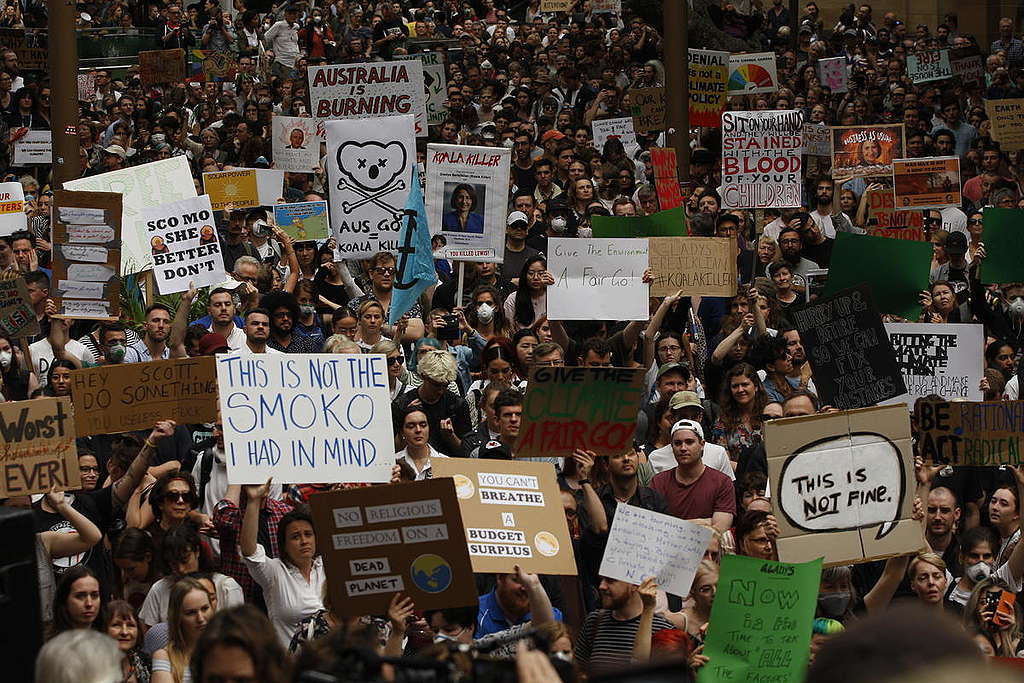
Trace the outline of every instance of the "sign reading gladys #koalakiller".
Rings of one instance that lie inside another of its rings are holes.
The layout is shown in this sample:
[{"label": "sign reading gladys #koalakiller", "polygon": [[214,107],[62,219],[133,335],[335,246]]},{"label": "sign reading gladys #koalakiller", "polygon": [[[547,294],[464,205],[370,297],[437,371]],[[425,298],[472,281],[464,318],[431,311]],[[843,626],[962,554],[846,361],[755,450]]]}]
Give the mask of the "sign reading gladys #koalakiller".
[{"label": "sign reading gladys #koalakiller", "polygon": [[521,430],[513,451],[515,458],[533,457],[569,456],[576,448],[593,451],[598,455],[618,455],[632,443],[632,435],[635,428],[636,408],[645,392],[642,369],[566,367],[536,367],[531,369],[523,409]]},{"label": "sign reading gladys #koalakiller", "polygon": [[907,388],[907,393],[884,402],[912,404],[917,399],[935,394],[949,400],[981,401],[983,397],[978,385],[984,369],[983,356],[980,352],[984,339],[984,326],[980,324],[944,323],[884,323],[895,353],[895,357]]},{"label": "sign reading gladys #koalakiller", "polygon": [[191,285],[198,288],[221,283],[227,279],[209,195],[202,195],[193,199],[187,199],[144,210],[141,221],[146,226],[154,267],[154,278],[159,292],[164,295],[187,291]]},{"label": "sign reading gladys #koalakiller", "polygon": [[476,605],[478,600],[454,484],[452,478],[436,478],[422,481],[318,493],[309,499],[327,579],[327,587],[336,614],[342,617],[386,613],[391,600],[396,593],[411,597],[417,609],[449,608]]},{"label": "sign reading gladys #koalakiller", "polygon": [[426,97],[422,62],[417,60],[330,65],[308,68],[312,116],[323,119],[360,119],[407,115],[415,116],[415,135],[422,138],[427,135]]},{"label": "sign reading gladys #koalakiller", "polygon": [[722,200],[724,208],[784,208],[801,206],[803,113],[798,110],[785,111],[725,111],[722,115]]},{"label": "sign reading gladys #koalakiller", "polygon": [[1024,401],[1010,401],[918,402],[915,406],[915,417],[920,433],[917,452],[925,461],[958,466],[996,466],[1007,465],[1015,467],[1024,464]]},{"label": "sign reading gladys #koalakiller", "polygon": [[115,364],[77,370],[71,374],[71,390],[75,408],[74,418],[78,436],[151,429],[156,420],[169,419],[184,425],[216,421],[216,384],[214,359],[202,357]]},{"label": "sign reading gladys #koalakiller", "polygon": [[67,397],[38,399],[0,403],[0,497],[22,496],[48,492],[54,485],[60,490],[76,490],[82,486],[75,444],[76,435],[71,412],[71,402]]},{"label": "sign reading gladys #koalakiller", "polygon": [[517,564],[526,572],[540,574],[573,575],[577,573],[572,543],[561,502],[554,467],[549,463],[461,458],[433,459],[432,472],[434,479],[450,477],[454,482],[473,571],[483,573],[510,573]]},{"label": "sign reading gladys #koalakiller", "polygon": [[427,183],[426,202],[430,224],[436,231],[439,226],[447,241],[446,256],[453,259],[500,263],[504,255],[509,179],[511,164],[511,149],[432,144],[427,147]]},{"label": "sign reading gladys #koalakiller", "polygon": [[389,482],[394,461],[394,438],[391,426],[391,405],[385,356],[381,354],[349,355],[300,354],[244,355],[218,354],[217,373],[229,484],[253,484],[265,482],[270,477],[281,483],[314,482],[324,483]]}]

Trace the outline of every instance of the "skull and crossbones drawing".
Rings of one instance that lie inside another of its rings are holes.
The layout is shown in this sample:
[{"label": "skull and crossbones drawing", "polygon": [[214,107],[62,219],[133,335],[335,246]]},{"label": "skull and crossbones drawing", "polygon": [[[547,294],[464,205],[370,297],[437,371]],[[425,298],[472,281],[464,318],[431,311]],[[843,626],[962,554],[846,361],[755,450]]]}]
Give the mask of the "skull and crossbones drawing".
[{"label": "skull and crossbones drawing", "polygon": [[341,173],[337,185],[338,189],[351,191],[360,198],[355,201],[343,201],[341,205],[343,212],[349,213],[368,203],[372,203],[388,212],[400,225],[404,207],[396,207],[382,199],[388,195],[407,189],[406,181],[408,157],[404,146],[398,142],[383,143],[375,142],[346,142],[338,147],[337,162]]}]

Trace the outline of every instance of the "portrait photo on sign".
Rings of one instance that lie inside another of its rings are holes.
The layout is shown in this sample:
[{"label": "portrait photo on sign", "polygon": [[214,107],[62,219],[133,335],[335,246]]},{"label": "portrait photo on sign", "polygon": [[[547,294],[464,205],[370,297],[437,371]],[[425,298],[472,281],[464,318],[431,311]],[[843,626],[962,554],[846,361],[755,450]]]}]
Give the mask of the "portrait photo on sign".
[{"label": "portrait photo on sign", "polygon": [[444,204],[445,210],[442,220],[442,231],[449,232],[482,233],[484,229],[484,217],[486,213],[486,185],[479,183],[453,182],[447,181],[444,188]]}]

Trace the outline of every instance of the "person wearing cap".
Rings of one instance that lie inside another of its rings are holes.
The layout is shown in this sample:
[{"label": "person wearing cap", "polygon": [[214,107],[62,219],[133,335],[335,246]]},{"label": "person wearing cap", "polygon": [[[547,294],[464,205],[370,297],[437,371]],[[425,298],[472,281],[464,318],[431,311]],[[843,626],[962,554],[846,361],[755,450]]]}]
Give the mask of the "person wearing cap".
[{"label": "person wearing cap", "polygon": [[[703,431],[705,420],[704,404],[695,392],[683,390],[673,394],[669,402],[669,409],[675,421],[687,420],[701,424]],[[728,476],[732,482],[736,478],[726,449],[719,445],[705,442],[702,453],[702,460],[706,465],[715,469]],[[648,461],[656,474],[677,466],[671,444],[651,451],[648,455]]]},{"label": "person wearing cap", "polygon": [[673,468],[662,471],[652,479],[651,488],[665,497],[669,514],[685,520],[709,523],[722,533],[731,527],[736,508],[736,500],[732,480],[724,473],[705,464],[702,457],[705,445],[703,428],[698,422],[691,420],[680,420],[671,428],[671,447],[676,464]]},{"label": "person wearing cap", "polygon": [[541,136],[540,140],[546,154],[550,158],[555,158],[556,156],[558,145],[563,142],[566,138],[565,134],[554,128],[544,132]]},{"label": "person wearing cap", "polygon": [[967,236],[961,232],[952,232],[947,235],[944,246],[944,251],[948,259],[946,263],[941,264],[932,269],[929,274],[929,285],[939,281],[948,281],[955,287],[958,300],[966,300],[969,280],[969,266],[966,256],[968,249]]},{"label": "person wearing cap", "polygon": [[508,214],[505,247],[503,261],[501,266],[502,280],[517,284],[519,275],[526,262],[535,257],[543,255],[539,251],[527,245],[526,240],[529,228],[529,219],[523,212],[515,211]]},{"label": "person wearing cap", "polygon": [[127,156],[125,149],[121,145],[114,144],[102,149],[102,164],[104,172],[118,170],[124,168],[124,162]]},{"label": "person wearing cap", "polygon": [[227,340],[222,334],[210,332],[201,337],[198,342],[198,351],[200,356],[213,356],[220,353],[227,353],[231,351]]}]

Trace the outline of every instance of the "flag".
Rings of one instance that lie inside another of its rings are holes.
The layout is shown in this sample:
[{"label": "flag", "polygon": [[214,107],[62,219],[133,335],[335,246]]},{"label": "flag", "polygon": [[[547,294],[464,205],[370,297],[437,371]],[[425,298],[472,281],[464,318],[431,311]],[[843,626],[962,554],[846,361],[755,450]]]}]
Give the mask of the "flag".
[{"label": "flag", "polygon": [[418,298],[426,289],[437,281],[435,272],[430,234],[417,167],[413,164],[411,170],[410,190],[405,209],[405,214],[399,236],[398,257],[388,323],[393,325],[414,306]]}]

